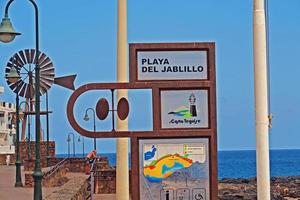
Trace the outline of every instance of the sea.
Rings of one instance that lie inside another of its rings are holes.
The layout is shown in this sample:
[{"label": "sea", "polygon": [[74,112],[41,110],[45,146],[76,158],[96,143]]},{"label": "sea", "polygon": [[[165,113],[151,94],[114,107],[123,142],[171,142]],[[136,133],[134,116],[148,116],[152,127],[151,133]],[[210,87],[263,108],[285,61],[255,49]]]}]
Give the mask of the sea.
[{"label": "sea", "polygon": [[[245,150],[241,151],[238,150],[234,151],[218,151],[218,179],[229,178],[251,178],[256,176],[256,152],[253,150]],[[300,149],[298,150],[270,150],[270,171],[272,177],[277,176],[300,176]],[[108,157],[109,163],[112,167],[116,165],[116,153],[100,153],[100,156],[104,156]],[[67,154],[57,154],[56,157],[67,157]],[[82,157],[82,154],[76,154],[76,157]]]}]

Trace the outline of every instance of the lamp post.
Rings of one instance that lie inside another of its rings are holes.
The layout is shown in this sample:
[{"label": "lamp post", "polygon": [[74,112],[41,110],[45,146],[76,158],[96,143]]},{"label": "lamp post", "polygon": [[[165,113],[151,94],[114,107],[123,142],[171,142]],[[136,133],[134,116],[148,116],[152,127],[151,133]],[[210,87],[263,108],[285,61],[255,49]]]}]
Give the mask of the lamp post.
[{"label": "lamp post", "polygon": [[[29,161],[30,159],[30,135],[31,137],[30,130],[30,121],[29,116],[31,115],[28,115],[27,125],[28,131],[27,141],[26,139],[27,143],[27,155]],[[29,109],[29,105],[28,102],[24,101],[22,101],[19,106],[20,109],[21,107],[21,106],[24,102],[28,107]]]},{"label": "lamp post", "polygon": [[15,55],[12,62],[13,66],[10,71],[8,75],[5,77],[9,82],[17,84],[16,89],[16,143],[15,141],[16,147],[16,163],[15,161],[16,169],[16,178],[15,187],[23,187],[22,181],[21,178],[21,162],[20,158],[19,139],[19,125],[20,121],[19,116],[19,83],[20,75],[19,75],[17,70],[15,67]]},{"label": "lamp post", "polygon": [[73,157],[75,157],[75,137],[74,133],[70,132],[68,135],[69,140],[70,138],[70,133],[72,135],[73,139]]},{"label": "lamp post", "polygon": [[[95,110],[92,108],[87,108],[85,112],[84,120],[86,121],[90,121],[88,120],[90,119],[88,115],[88,111],[91,110],[93,113],[93,131],[96,132],[96,125],[95,121],[96,123],[95,118]],[[94,150],[96,150],[96,138],[94,138]]]},{"label": "lamp post", "polygon": [[[82,154],[83,158],[85,154],[84,149],[84,137],[82,137]],[[78,142],[81,142],[81,141],[80,137],[81,139],[80,135],[78,138]]]},{"label": "lamp post", "polygon": [[47,111],[46,116],[46,127],[47,143],[47,167],[51,166],[50,165],[50,157],[49,150],[50,152],[49,141],[49,115],[48,100],[48,91],[46,91],[46,113]]},{"label": "lamp post", "polygon": [[268,109],[269,105],[268,98],[268,76],[267,45],[267,33],[266,28],[265,5],[265,0],[253,0],[253,42],[254,74],[254,79],[255,101],[255,111],[256,143],[256,158],[257,180],[257,199],[269,200],[271,199],[270,184],[270,166],[269,143],[269,129],[271,116],[269,114],[270,110]]},{"label": "lamp post", "polygon": [[70,158],[70,143],[71,139],[69,133],[67,138],[68,146],[68,158]]},{"label": "lamp post", "polygon": [[[117,28],[117,82],[128,82],[128,66],[127,57],[128,59],[127,50],[128,46],[127,37],[127,0],[118,0],[118,14],[117,19],[118,23]],[[129,200],[129,180],[128,157],[128,138],[117,138],[116,169],[116,199],[121,200]],[[121,121],[117,117],[117,130],[128,131],[128,121],[126,120]],[[123,97],[127,98],[127,90],[118,90],[117,97],[118,100]]]},{"label": "lamp post", "polygon": [[[35,94],[36,98],[35,111],[35,125],[36,123],[35,132],[36,136],[35,151],[36,156],[34,174],[33,172],[34,182],[34,200],[38,200],[42,199],[42,187],[41,183],[42,177],[42,173],[40,163],[40,133],[39,135],[40,127],[40,78],[39,55],[39,34],[38,11],[38,7],[34,0],[28,0],[33,5],[35,12],[35,43],[36,47],[35,52],[36,52],[35,61]],[[8,17],[8,11],[9,7],[14,0],[9,0],[5,8],[5,15],[1,22],[0,29],[0,41],[7,43],[12,41],[16,35],[20,35],[20,33],[15,32],[10,21]]]}]

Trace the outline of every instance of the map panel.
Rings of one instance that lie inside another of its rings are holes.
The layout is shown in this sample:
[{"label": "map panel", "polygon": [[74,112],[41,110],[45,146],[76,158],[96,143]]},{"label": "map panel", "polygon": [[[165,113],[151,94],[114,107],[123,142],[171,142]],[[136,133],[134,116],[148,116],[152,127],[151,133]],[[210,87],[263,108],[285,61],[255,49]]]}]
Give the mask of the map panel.
[{"label": "map panel", "polygon": [[186,138],[184,139],[144,139],[139,141],[140,159],[140,199],[145,200],[150,200],[154,199],[161,200],[167,200],[178,199],[182,200],[205,199],[209,200],[209,184],[208,139],[206,138]]}]

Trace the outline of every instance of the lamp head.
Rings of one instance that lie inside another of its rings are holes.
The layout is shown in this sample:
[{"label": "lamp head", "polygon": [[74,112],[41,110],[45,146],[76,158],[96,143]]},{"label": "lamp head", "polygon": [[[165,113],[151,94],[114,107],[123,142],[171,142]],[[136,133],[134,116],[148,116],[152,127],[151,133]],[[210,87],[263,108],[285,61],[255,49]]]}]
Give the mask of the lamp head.
[{"label": "lamp head", "polygon": [[89,117],[87,113],[86,113],[84,117],[85,122],[86,121],[89,121],[90,118]]},{"label": "lamp head", "polygon": [[80,135],[78,138],[78,142],[81,142]]},{"label": "lamp head", "polygon": [[1,24],[0,25],[0,41],[5,42],[3,43],[8,43],[14,40],[15,36],[20,35],[20,33],[16,32],[14,29],[10,20],[8,17],[4,17],[2,20]]},{"label": "lamp head", "polygon": [[67,142],[70,142],[71,140],[70,135],[68,135],[67,140]]},{"label": "lamp head", "polygon": [[14,67],[13,66],[10,70],[9,75],[8,73],[5,77],[10,83],[14,83],[18,81],[20,78],[20,76],[16,68]]}]

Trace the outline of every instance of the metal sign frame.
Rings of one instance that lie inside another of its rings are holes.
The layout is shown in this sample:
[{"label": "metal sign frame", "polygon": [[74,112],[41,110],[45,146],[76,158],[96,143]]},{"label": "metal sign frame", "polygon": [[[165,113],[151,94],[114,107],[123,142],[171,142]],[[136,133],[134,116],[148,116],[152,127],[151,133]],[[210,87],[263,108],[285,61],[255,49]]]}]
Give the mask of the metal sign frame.
[{"label": "metal sign frame", "polygon": [[[129,83],[90,83],[82,86],[75,90],[68,101],[67,108],[67,117],[72,127],[79,133],[84,136],[92,138],[100,138],[127,137],[131,138],[131,196],[133,200],[139,200],[140,191],[139,187],[139,140],[144,139],[191,138],[207,138],[209,142],[209,166],[210,200],[217,200],[218,194],[217,137],[216,93],[215,51],[215,43],[149,43],[129,44],[130,55],[130,73],[129,75],[130,79]],[[120,131],[112,129],[111,131],[89,131],[80,126],[76,120],[73,112],[75,103],[79,96],[86,92],[94,90],[109,90],[113,91],[119,89],[151,89],[152,93],[153,131]],[[175,80],[138,80],[137,73],[137,55],[139,51],[200,51],[207,51],[207,79]],[[208,90],[208,127],[178,128],[162,128],[161,121],[161,92],[167,90],[177,91],[184,90]]]},{"label": "metal sign frame", "polygon": [[[130,52],[130,82],[137,84],[145,83],[147,85],[152,85],[153,113],[160,113],[159,115],[153,115],[153,134],[144,134],[134,135],[131,138],[131,172],[132,174],[131,179],[132,185],[139,187],[131,187],[132,200],[138,200],[140,197],[140,188],[139,179],[140,175],[139,170],[139,141],[143,139],[156,139],[179,138],[207,138],[209,142],[209,166],[210,196],[210,200],[217,200],[218,196],[217,146],[217,138],[216,103],[216,83],[215,60],[215,47],[214,43],[153,43],[150,44],[146,43],[140,44],[129,44]],[[137,70],[137,53],[140,51],[186,51],[194,50],[203,50],[207,51],[207,79],[205,80],[139,80]],[[203,89],[208,91],[208,128],[162,128],[161,124],[161,91],[168,90],[203,90]]]}]

